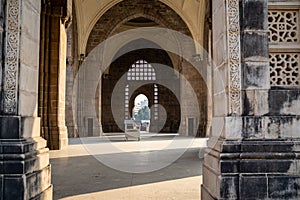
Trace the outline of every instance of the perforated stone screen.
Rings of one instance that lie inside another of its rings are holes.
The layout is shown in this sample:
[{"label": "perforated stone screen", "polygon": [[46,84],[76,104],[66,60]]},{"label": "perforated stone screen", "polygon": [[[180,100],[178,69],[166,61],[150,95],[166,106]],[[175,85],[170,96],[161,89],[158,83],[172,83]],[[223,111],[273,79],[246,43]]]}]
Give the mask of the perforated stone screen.
[{"label": "perforated stone screen", "polygon": [[300,45],[299,32],[300,28],[299,13],[300,5],[286,5],[286,2],[281,1],[278,5],[278,2],[270,7],[268,13],[269,40],[270,48],[270,82],[271,86],[294,87],[298,87],[300,84],[299,65],[300,49]]},{"label": "perforated stone screen", "polygon": [[[156,79],[156,73],[154,68],[147,61],[143,60],[137,60],[131,67],[128,71],[127,74],[127,79],[128,83],[125,88],[125,119],[130,119],[129,108],[129,99],[130,81],[155,81]],[[154,85],[154,89],[153,93],[154,99],[154,120],[158,120],[158,93],[158,87],[155,83]]]}]

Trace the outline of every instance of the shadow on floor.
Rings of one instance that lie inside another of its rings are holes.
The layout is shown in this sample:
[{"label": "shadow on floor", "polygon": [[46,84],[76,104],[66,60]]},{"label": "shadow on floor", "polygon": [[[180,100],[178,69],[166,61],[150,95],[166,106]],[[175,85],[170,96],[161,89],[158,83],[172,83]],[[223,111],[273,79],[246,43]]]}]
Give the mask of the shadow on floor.
[{"label": "shadow on floor", "polygon": [[[50,160],[52,167],[52,183],[54,186],[54,199],[58,199],[66,197],[108,190],[151,183],[155,183],[163,181],[172,180],[190,177],[200,176],[202,172],[202,160],[198,159],[199,148],[193,148],[187,150],[182,156],[170,165],[160,170],[148,173],[136,174],[122,172],[108,167],[100,162],[93,156],[64,157],[62,158],[51,158]],[[168,153],[172,154],[172,150],[168,150],[166,157]]]},{"label": "shadow on floor", "polygon": [[[126,141],[124,133],[107,133],[100,137],[95,137],[69,138],[69,144],[82,144],[83,141],[86,144],[90,144],[110,142],[122,142]],[[177,134],[170,133],[168,134],[160,134],[148,133],[144,133],[142,134],[141,135],[141,140],[145,141],[155,141],[172,140],[176,138],[177,139],[185,139],[189,138],[191,140],[195,137],[186,137],[180,136]],[[130,138],[128,142],[133,141],[137,141],[137,139],[131,138]]]}]

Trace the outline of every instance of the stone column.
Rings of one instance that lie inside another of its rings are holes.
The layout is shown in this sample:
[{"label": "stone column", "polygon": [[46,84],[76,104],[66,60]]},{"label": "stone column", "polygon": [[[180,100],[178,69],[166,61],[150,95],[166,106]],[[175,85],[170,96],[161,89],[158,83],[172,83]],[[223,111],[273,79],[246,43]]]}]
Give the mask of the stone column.
[{"label": "stone column", "polygon": [[[191,64],[186,61],[182,61],[182,69],[179,73],[185,78],[180,80],[181,89],[180,94],[181,98],[180,100],[180,104],[182,112],[181,114],[183,121],[181,122],[182,126],[182,130],[180,131],[182,135],[189,136],[205,137],[207,122],[207,104],[208,106],[207,97],[207,92],[206,77],[203,76],[206,72],[201,72],[202,74],[194,67],[200,67],[199,71],[204,70],[205,66],[201,61],[194,61],[191,59],[193,64]],[[193,120],[193,127],[189,127],[189,120]]]},{"label": "stone column", "polygon": [[[299,188],[300,183],[299,168],[299,111],[294,111],[293,116],[289,110],[291,106],[296,108],[299,103],[299,92],[280,92],[276,90],[270,90],[268,40],[268,0],[226,0],[222,1],[216,0],[213,3],[213,38],[214,60],[216,64],[214,72],[214,115],[212,127],[212,137],[208,143],[209,148],[204,163],[203,174],[202,199],[298,199],[300,195]],[[222,78],[224,85],[218,83],[218,77]]]},{"label": "stone column", "polygon": [[38,85],[39,52],[40,34],[40,14],[41,5],[40,1],[20,0],[1,0],[0,17],[5,21],[0,20],[0,37],[1,61],[0,80],[1,80],[0,113],[0,199],[12,200],[35,199],[52,199],[52,188],[50,180],[50,170],[48,149],[46,148],[46,141],[40,137],[40,119],[37,115]]},{"label": "stone column", "polygon": [[[101,70],[99,64],[102,61],[95,55],[90,55],[86,61],[80,66],[79,82],[78,87],[80,91],[77,95],[77,101],[81,104],[77,108],[78,115],[77,119],[79,128],[79,137],[86,137],[97,136],[101,135],[102,131],[101,122],[101,91],[101,81],[99,81],[99,77],[101,77]],[[89,122],[91,127],[89,128]]]},{"label": "stone column", "polygon": [[67,128],[65,124],[65,100],[66,78],[67,45],[67,36],[66,29],[70,19],[68,17],[70,14],[68,1],[45,1],[43,5],[44,29],[42,29],[42,39],[41,46],[46,48],[42,48],[41,53],[40,90],[42,94],[40,94],[40,113],[43,122],[42,125],[43,136],[47,139],[48,145],[50,149],[61,149],[68,144],[68,139]]},{"label": "stone column", "polygon": [[78,55],[77,32],[76,19],[75,15],[73,15],[71,28],[70,26],[67,32],[68,39],[67,49],[67,53],[66,86],[66,106],[65,110],[66,125],[68,129],[68,137],[78,137],[78,133],[76,121],[76,115],[74,115],[73,110],[76,110],[76,104],[74,103],[76,98],[74,96],[73,91],[77,89],[74,84],[76,75],[78,71],[79,61]]}]

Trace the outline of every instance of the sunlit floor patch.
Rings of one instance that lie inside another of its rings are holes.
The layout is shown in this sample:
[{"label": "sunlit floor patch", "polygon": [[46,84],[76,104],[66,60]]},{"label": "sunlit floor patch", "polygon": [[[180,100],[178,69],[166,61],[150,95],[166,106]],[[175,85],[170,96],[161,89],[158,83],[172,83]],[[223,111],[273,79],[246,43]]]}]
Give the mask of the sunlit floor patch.
[{"label": "sunlit floor patch", "polygon": [[202,176],[196,176],[192,177],[174,180],[168,181],[163,181],[158,183],[154,183],[136,186],[127,187],[123,188],[109,190],[100,192],[96,192],[87,194],[72,196],[61,199],[65,200],[80,200],[84,199],[95,200],[103,199],[118,200],[130,200],[153,199],[162,200],[160,199],[167,200],[200,200],[200,187],[196,187],[201,185],[202,180]]}]

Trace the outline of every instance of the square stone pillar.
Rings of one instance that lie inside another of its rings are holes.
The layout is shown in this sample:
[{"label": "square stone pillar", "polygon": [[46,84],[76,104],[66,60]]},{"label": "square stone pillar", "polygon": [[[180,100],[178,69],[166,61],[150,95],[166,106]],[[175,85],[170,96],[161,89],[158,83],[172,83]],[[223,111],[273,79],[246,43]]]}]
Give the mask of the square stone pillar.
[{"label": "square stone pillar", "polygon": [[66,73],[67,49],[67,34],[66,30],[70,19],[68,18],[69,14],[67,9],[69,1],[53,1],[53,2],[42,3],[42,23],[41,44],[40,73],[39,114],[42,120],[42,135],[47,140],[49,149],[58,150],[68,145],[68,139],[67,128],[65,124],[65,107]]},{"label": "square stone pillar", "polygon": [[2,21],[0,20],[0,52],[1,63],[0,78],[1,82],[0,95],[0,192],[0,199],[10,200],[37,199],[52,199],[51,171],[49,163],[49,155],[46,146],[46,141],[40,137],[40,119],[37,115],[38,83],[40,28],[40,11],[41,5],[40,1],[22,0],[1,0],[0,14]]},{"label": "square stone pillar", "polygon": [[[300,148],[299,138],[300,116],[299,106],[300,100],[299,90],[279,90],[275,88],[270,89],[270,83],[268,37],[268,0],[213,0],[213,46],[215,66],[213,83],[214,87],[213,92],[214,109],[212,127],[212,137],[208,142],[209,148],[205,157],[203,171],[202,199],[300,199],[300,194],[299,156]],[[221,84],[219,80],[224,80]]]}]

